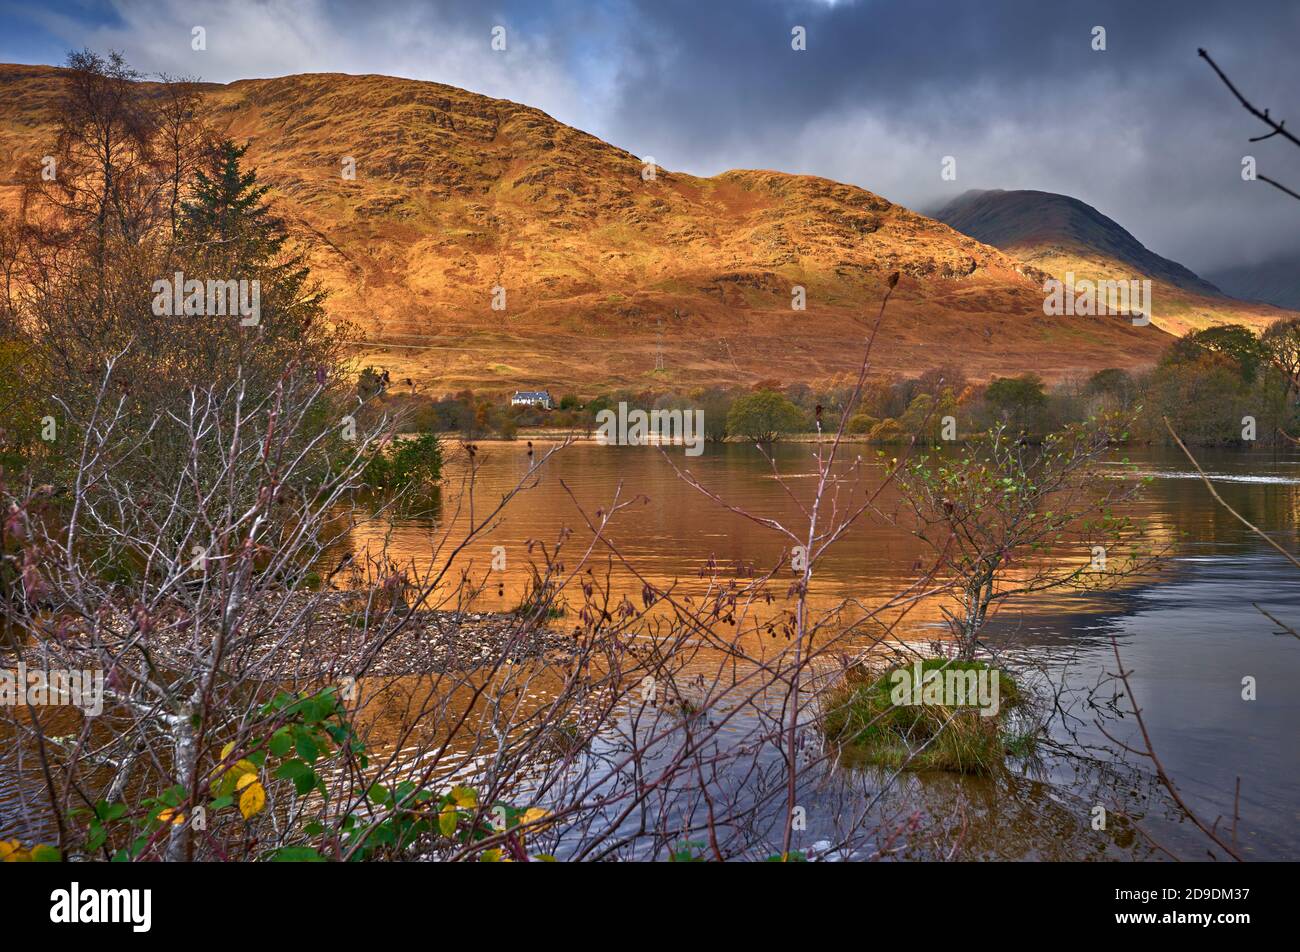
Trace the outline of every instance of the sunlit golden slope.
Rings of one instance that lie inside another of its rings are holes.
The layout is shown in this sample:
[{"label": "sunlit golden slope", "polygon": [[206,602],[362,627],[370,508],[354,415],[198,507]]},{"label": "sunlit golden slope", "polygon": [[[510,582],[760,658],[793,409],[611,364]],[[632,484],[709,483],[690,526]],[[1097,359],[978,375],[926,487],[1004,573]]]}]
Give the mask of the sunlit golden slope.
[{"label": "sunlit golden slope", "polygon": [[[251,145],[248,157],[272,188],[272,201],[309,248],[314,269],[332,291],[330,308],[385,344],[358,356],[440,388],[543,386],[589,392],[611,386],[686,386],[767,378],[810,381],[852,371],[860,359],[865,317],[874,315],[889,273],[904,274],[877,343],[877,370],[915,371],[954,361],[976,377],[1032,369],[1051,377],[1071,370],[1148,364],[1169,339],[1155,327],[1134,328],[1120,318],[1044,317],[1041,273],[996,249],[854,186],[771,171],[733,171],[708,179],[662,170],[646,181],[641,160],[531,108],[437,84],[374,76],[311,74],[204,87],[213,124]],[[47,152],[60,71],[43,67],[0,66],[0,170],[13,193],[18,168]],[[806,287],[807,310],[791,309],[793,286]],[[507,310],[492,311],[492,288],[505,288]],[[347,158],[355,160],[355,180],[342,175]]]}]

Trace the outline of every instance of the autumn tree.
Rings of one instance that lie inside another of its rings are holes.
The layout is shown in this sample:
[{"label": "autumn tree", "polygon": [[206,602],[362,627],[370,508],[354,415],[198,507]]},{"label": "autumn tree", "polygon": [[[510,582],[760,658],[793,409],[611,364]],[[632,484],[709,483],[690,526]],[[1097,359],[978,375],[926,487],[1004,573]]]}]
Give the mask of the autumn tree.
[{"label": "autumn tree", "polygon": [[1261,342],[1272,363],[1284,377],[1287,397],[1300,390],[1300,317],[1277,321],[1269,326],[1262,335]]},{"label": "autumn tree", "polygon": [[1196,359],[1202,353],[1219,354],[1234,363],[1239,374],[1247,385],[1252,384],[1260,370],[1268,362],[1268,350],[1254,332],[1241,325],[1227,324],[1190,332],[1174,342],[1162,360],[1164,364],[1181,363]]}]

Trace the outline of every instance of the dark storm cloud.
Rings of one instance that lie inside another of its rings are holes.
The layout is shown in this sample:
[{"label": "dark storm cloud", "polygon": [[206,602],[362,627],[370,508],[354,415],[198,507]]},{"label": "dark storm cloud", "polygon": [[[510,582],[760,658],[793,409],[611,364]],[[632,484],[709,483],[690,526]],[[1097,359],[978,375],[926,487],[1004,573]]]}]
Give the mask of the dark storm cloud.
[{"label": "dark storm cloud", "polygon": [[[633,17],[654,42],[621,73],[620,97],[607,134],[634,151],[653,154],[665,165],[709,174],[735,166],[773,167],[848,180],[911,206],[925,209],[969,188],[1034,188],[1073,194],[1115,218],[1155,250],[1202,270],[1300,248],[1300,205],[1263,184],[1241,181],[1241,156],[1254,153],[1263,169],[1300,188],[1300,151],[1279,141],[1249,144],[1246,139],[1265,130],[1235,102],[1195,51],[1203,45],[1253,98],[1282,115],[1300,115],[1300,68],[1293,51],[1300,34],[1300,5],[1293,3],[942,3],[929,0],[844,4],[764,3],[735,7],[670,1],[638,3]],[[790,50],[790,31],[795,24],[807,27],[807,52]],[[941,159],[956,157],[957,181],[940,180]],[[1091,49],[1092,27],[1106,27],[1106,51]]]},{"label": "dark storm cloud", "polygon": [[[917,0],[707,2],[703,0],[614,0],[605,3],[543,2],[279,0],[232,4],[206,0],[82,0],[60,6],[0,6],[0,57],[51,62],[50,50],[82,45],[123,49],[141,69],[199,75],[215,81],[307,71],[378,72],[440,81],[527,103],[671,169],[710,174],[736,167],[774,168],[846,180],[923,211],[969,188],[1034,188],[1074,195],[1113,217],[1156,251],[1202,271],[1300,250],[1300,203],[1239,176],[1242,155],[1255,154],[1261,170],[1300,189],[1300,151],[1278,140],[1248,144],[1264,128],[1241,109],[1195,53],[1204,45],[1252,99],[1300,125],[1300,4],[1290,0],[1228,3]],[[488,32],[497,22],[509,28],[509,53],[491,52]],[[210,44],[201,55],[188,48],[191,24],[206,25]],[[807,52],[791,50],[791,28],[807,28]],[[943,156],[956,158],[956,182],[939,178]],[[1093,52],[1091,30],[1106,27],[1107,51]]]}]

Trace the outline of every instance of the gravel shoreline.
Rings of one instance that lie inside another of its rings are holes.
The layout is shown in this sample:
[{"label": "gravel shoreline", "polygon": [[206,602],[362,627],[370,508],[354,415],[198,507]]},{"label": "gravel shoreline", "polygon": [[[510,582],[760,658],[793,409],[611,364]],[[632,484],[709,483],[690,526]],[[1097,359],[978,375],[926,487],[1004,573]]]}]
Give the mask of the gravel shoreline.
[{"label": "gravel shoreline", "polygon": [[286,648],[286,661],[293,658],[298,669],[315,667],[322,672],[339,673],[341,659],[361,660],[374,640],[387,638],[370,659],[365,676],[383,676],[467,673],[481,668],[539,660],[549,663],[565,663],[574,656],[575,646],[572,637],[509,613],[432,610],[414,610],[395,635],[387,634],[401,616],[393,616],[382,629],[367,630],[357,626],[345,606],[318,615],[304,638]]},{"label": "gravel shoreline", "polygon": [[[283,680],[303,679],[464,674],[481,669],[531,662],[564,665],[572,661],[579,649],[572,635],[511,613],[454,610],[372,611],[368,628],[357,594],[302,592],[267,598],[238,624],[239,642],[234,652],[256,667],[260,676]],[[153,631],[141,639],[128,613],[116,607],[108,611],[100,636],[115,655],[122,651],[129,666],[138,665],[147,651],[150,665],[164,669],[190,667],[211,645],[206,636],[196,646],[192,627],[157,619]],[[30,668],[47,664],[62,667],[74,659],[90,668],[99,668],[103,658],[82,635],[70,633],[61,640],[55,656],[44,662],[39,645],[31,645],[23,652]],[[10,651],[0,651],[0,659],[10,656]],[[286,629],[294,632],[292,639],[284,636]]]}]

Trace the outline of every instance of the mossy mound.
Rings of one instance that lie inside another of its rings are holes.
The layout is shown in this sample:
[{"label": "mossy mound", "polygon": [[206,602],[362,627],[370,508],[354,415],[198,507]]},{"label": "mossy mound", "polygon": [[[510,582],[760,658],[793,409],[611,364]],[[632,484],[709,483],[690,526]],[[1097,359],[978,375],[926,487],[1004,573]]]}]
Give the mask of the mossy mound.
[{"label": "mossy mound", "polygon": [[1004,766],[1008,755],[1022,757],[1032,753],[1037,729],[1026,723],[1027,699],[1011,675],[981,663],[932,658],[910,666],[895,666],[882,671],[859,666],[850,668],[842,681],[827,693],[821,727],[829,740],[840,745],[846,762],[868,763],[895,769],[951,771],[984,775]]}]

